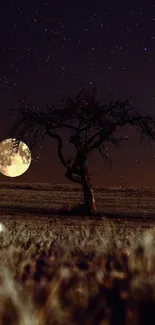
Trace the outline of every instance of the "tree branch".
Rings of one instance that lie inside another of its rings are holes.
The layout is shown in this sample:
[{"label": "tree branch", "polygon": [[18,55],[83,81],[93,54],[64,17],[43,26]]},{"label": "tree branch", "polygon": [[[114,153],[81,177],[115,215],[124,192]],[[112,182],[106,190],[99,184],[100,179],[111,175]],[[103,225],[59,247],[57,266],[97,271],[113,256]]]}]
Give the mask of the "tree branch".
[{"label": "tree branch", "polygon": [[68,166],[67,171],[65,175],[68,179],[74,182],[79,184],[83,184],[82,180],[79,178],[75,176],[73,176],[72,168],[70,166],[69,168]]},{"label": "tree branch", "polygon": [[88,152],[90,152],[95,149],[99,147],[102,143],[108,139],[109,135],[113,133],[117,126],[117,124],[115,124],[115,125],[111,123],[109,130],[105,133],[104,131],[104,135],[101,131],[100,136],[100,138],[93,144],[88,148]]},{"label": "tree branch", "polygon": [[97,136],[100,136],[100,132],[96,132],[95,134],[91,136],[87,142],[85,143],[84,148],[87,148],[91,143]]},{"label": "tree branch", "polygon": [[46,133],[52,138],[53,138],[57,139],[58,143],[58,156],[61,162],[66,169],[67,167],[67,163],[64,157],[62,150],[62,140],[60,136],[60,135],[50,132],[50,130],[46,129]]}]

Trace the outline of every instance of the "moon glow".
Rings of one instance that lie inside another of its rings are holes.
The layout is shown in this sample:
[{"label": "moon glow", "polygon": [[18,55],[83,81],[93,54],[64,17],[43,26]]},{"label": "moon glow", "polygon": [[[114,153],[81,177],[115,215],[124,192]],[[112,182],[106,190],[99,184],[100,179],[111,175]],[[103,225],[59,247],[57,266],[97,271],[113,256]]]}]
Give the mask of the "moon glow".
[{"label": "moon glow", "polygon": [[0,173],[4,175],[5,176],[12,177],[16,177],[21,175],[25,173],[29,167],[31,163],[31,153],[28,147],[24,142],[20,141],[19,146],[17,151],[17,149],[13,147],[13,142],[11,141],[16,140],[11,138],[5,140],[0,143]]}]

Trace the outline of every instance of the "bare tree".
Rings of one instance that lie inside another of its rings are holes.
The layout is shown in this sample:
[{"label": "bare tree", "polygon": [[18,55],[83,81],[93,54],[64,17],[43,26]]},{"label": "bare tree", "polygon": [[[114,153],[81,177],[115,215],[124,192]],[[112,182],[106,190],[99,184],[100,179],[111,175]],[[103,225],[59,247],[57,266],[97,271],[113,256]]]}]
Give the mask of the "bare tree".
[{"label": "bare tree", "polygon": [[[31,144],[30,149],[32,149],[37,143],[42,141],[46,135],[57,141],[57,153],[60,161],[66,170],[65,176],[71,181],[81,184],[83,189],[85,206],[88,214],[93,215],[96,210],[94,194],[88,170],[87,163],[89,155],[98,150],[106,164],[111,168],[111,161],[106,153],[105,146],[108,142],[113,145],[119,147],[123,141],[128,140],[128,137],[118,137],[114,134],[119,128],[128,125],[136,126],[140,134],[140,141],[144,139],[155,140],[155,120],[149,115],[143,115],[136,110],[131,104],[130,99],[120,100],[102,103],[99,99],[95,88],[91,92],[87,91],[82,87],[80,91],[75,98],[68,98],[57,107],[53,103],[51,107],[47,107],[43,110],[28,105],[25,101],[20,105],[16,107],[17,115],[11,127],[11,137],[16,138],[14,145],[18,147],[20,141],[28,139]],[[71,157],[65,157],[63,139],[59,132],[63,129],[69,130],[68,145],[74,146],[75,154]]]}]

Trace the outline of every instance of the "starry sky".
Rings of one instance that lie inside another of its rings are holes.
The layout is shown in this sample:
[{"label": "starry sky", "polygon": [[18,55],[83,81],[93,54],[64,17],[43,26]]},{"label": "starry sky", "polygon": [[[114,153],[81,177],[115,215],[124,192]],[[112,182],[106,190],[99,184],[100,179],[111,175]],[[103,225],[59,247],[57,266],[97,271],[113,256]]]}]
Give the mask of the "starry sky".
[{"label": "starry sky", "polygon": [[[9,128],[12,122],[12,116],[9,110],[15,105],[20,103],[24,97],[29,103],[43,107],[53,101],[58,102],[68,96],[74,96],[79,92],[81,83],[88,89],[96,86],[100,94],[107,100],[116,100],[120,94],[123,98],[132,96],[132,102],[140,112],[154,114],[155,104],[155,2],[151,0],[114,0],[110,1],[60,0],[3,0],[0,4],[0,121],[0,141],[7,139]],[[109,155],[112,160],[112,168],[110,172],[104,165],[102,159],[98,154],[94,155],[95,165],[92,160],[88,163],[94,186],[112,186],[155,187],[155,143],[148,145],[147,141],[141,148],[137,134],[132,128],[125,128],[122,133],[129,136],[130,141],[123,144],[121,149],[108,147]],[[13,179],[0,175],[0,181],[33,182],[68,183],[65,177],[65,169],[57,162],[55,142],[48,139],[32,153],[33,161],[28,171],[23,175]]]}]

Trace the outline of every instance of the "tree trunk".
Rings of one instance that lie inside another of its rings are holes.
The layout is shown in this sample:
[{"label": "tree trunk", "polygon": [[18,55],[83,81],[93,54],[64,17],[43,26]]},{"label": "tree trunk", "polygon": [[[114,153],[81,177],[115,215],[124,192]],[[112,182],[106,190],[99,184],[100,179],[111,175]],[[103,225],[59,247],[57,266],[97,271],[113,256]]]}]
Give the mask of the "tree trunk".
[{"label": "tree trunk", "polygon": [[91,182],[90,183],[90,179],[88,175],[84,175],[83,179],[82,179],[83,181],[82,186],[84,194],[84,201],[86,209],[86,211],[88,214],[89,215],[94,215],[96,211],[96,205],[95,200],[94,193]]},{"label": "tree trunk", "polygon": [[96,211],[96,207],[94,193],[90,179],[87,167],[85,163],[86,161],[86,156],[82,154],[81,157],[79,154],[79,159],[78,164],[73,164],[72,166],[70,161],[69,160],[67,167],[67,171],[65,175],[68,179],[74,182],[81,184],[82,186],[83,191],[84,195],[84,202],[86,213],[89,215],[94,215]]}]

